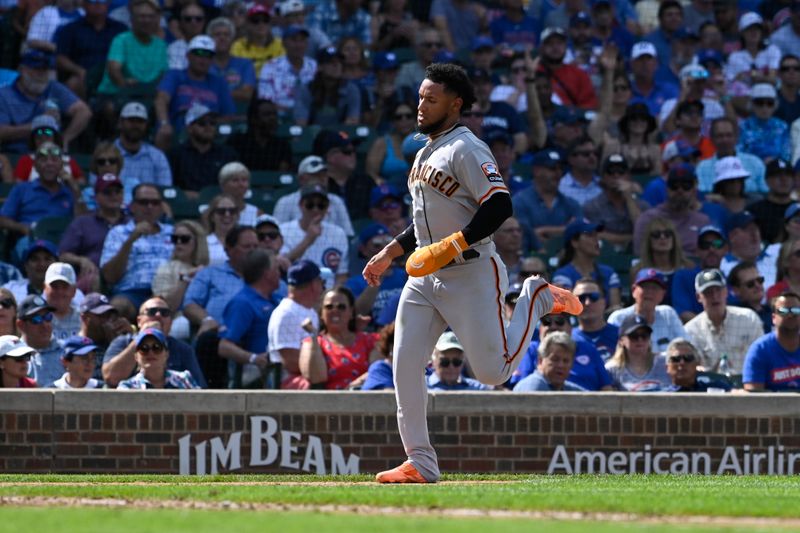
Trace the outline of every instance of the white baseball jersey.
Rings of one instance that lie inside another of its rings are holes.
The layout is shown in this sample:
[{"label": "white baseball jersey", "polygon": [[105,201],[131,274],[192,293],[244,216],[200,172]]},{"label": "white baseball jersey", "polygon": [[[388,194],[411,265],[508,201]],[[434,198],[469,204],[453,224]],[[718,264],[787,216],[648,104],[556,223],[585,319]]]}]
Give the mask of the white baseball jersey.
[{"label": "white baseball jersey", "polygon": [[[306,251],[300,259],[308,259],[320,267],[327,267],[336,274],[344,275],[348,274],[348,242],[347,237],[341,228],[322,221],[322,232]],[[280,225],[280,231],[284,240],[284,246],[279,253],[286,254],[297,246],[303,239],[306,232],[300,227],[299,220],[294,220]]]},{"label": "white baseball jersey", "polygon": [[418,246],[422,247],[438,241],[465,227],[473,218],[479,206],[496,193],[508,191],[490,149],[466,127],[457,125],[448,132],[427,143],[417,154],[414,164],[409,174],[408,187],[413,199],[412,214]]}]

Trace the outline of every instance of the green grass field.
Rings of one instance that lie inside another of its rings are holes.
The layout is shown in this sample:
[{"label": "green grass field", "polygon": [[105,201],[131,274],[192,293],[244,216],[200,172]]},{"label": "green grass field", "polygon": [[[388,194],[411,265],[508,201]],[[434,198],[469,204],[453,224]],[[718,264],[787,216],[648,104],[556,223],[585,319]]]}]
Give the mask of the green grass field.
[{"label": "green grass field", "polygon": [[[308,476],[124,476],[0,475],[0,531],[23,531],[35,524],[38,531],[80,532],[189,531],[193,533],[232,531],[241,532],[273,530],[409,531],[433,528],[438,531],[477,531],[502,527],[507,531],[650,531],[751,531],[800,530],[800,480],[787,477],[602,476],[448,475],[441,484],[417,486],[380,486],[369,482],[369,476],[324,477]],[[590,513],[579,516],[552,516],[554,512]],[[86,506],[82,499],[114,501]],[[487,514],[495,511],[510,511],[500,516]],[[276,510],[276,504],[286,505],[285,511]],[[718,517],[706,524],[704,517]],[[189,509],[190,504],[204,509]]]}]

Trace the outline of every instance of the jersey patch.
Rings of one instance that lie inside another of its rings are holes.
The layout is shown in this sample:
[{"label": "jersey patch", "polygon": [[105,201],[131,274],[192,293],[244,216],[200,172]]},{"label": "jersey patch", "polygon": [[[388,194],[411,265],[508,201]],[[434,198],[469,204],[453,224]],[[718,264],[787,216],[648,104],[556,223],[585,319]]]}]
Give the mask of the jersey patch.
[{"label": "jersey patch", "polygon": [[489,182],[496,183],[502,183],[503,180],[495,163],[491,162],[486,162],[481,165],[482,172],[486,175]]},{"label": "jersey patch", "polygon": [[323,265],[331,269],[335,273],[337,272],[339,265],[341,261],[342,253],[341,251],[335,248],[328,248],[323,252],[322,257],[322,261]]}]

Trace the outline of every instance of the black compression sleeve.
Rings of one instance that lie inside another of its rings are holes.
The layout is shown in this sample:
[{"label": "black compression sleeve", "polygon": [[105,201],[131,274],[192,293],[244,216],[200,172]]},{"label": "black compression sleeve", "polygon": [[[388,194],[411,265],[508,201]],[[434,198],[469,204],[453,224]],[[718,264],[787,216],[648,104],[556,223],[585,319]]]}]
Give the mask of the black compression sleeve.
[{"label": "black compression sleeve", "polygon": [[409,253],[415,250],[417,245],[415,236],[414,231],[414,226],[412,222],[405,230],[395,237],[395,239],[401,246],[405,254]]},{"label": "black compression sleeve", "polygon": [[462,231],[466,242],[470,245],[483,239],[493,234],[507,218],[513,215],[512,203],[509,194],[500,192],[493,195],[479,207],[473,218],[469,223]]}]

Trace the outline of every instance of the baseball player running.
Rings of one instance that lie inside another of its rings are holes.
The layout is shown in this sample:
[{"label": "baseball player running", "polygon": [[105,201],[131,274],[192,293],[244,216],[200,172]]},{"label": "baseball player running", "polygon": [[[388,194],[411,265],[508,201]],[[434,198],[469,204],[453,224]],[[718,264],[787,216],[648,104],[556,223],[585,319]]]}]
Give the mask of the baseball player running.
[{"label": "baseball player running", "polygon": [[418,130],[431,138],[417,154],[408,182],[412,200],[412,224],[371,259],[362,272],[369,285],[376,286],[394,259],[414,250],[405,264],[409,277],[402,293],[397,314],[393,364],[399,429],[408,460],[398,467],[378,474],[375,479],[381,483],[434,483],[440,476],[436,454],[429,440],[426,417],[427,391],[423,370],[437,340],[448,324],[465,347],[475,376],[485,384],[503,384],[518,366],[539,318],[548,313],[581,313],[582,305],[571,293],[550,285],[536,276],[526,280],[509,324],[503,321],[503,302],[508,283],[505,267],[496,252],[491,236],[512,213],[511,197],[488,146],[458,122],[462,109],[469,109],[475,100],[473,88],[464,70],[455,64],[430,64],[419,90]]}]

